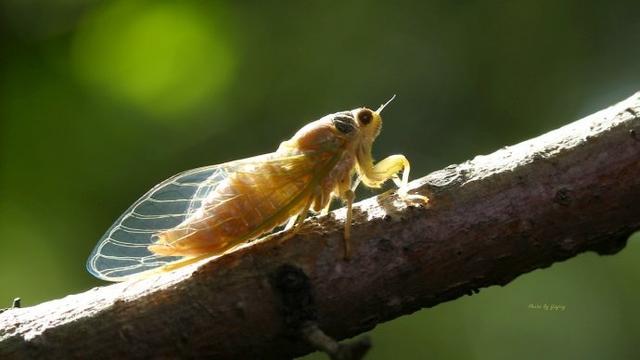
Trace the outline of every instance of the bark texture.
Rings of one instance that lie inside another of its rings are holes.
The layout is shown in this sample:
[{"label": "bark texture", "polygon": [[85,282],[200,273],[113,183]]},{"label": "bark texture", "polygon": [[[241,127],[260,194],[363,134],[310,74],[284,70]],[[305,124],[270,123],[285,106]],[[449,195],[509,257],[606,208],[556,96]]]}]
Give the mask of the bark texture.
[{"label": "bark texture", "polygon": [[590,116],[533,139],[457,165],[452,165],[410,183],[411,191],[430,197],[428,206],[408,205],[391,192],[365,200],[355,205],[351,260],[344,261],[342,236],[344,208],[327,216],[308,219],[299,235],[281,244],[277,235],[268,241],[257,241],[220,258],[160,276],[106,286],[31,307],[10,309],[0,314],[0,358],[80,358],[84,359],[141,358],[291,358],[314,350],[301,334],[317,325],[324,333],[340,340],[370,330],[379,323],[474,292],[483,287],[506,284],[518,276],[589,251],[612,255],[624,247],[628,238],[640,225],[640,94]]}]

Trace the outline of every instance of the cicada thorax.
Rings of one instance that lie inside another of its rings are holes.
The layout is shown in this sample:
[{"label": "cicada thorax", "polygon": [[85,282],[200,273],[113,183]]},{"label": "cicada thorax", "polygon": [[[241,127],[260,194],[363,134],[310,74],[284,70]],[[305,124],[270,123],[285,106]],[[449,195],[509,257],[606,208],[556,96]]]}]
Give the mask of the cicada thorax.
[{"label": "cicada thorax", "polygon": [[305,205],[305,199],[296,199],[310,183],[313,172],[303,168],[314,164],[299,163],[294,170],[266,163],[254,165],[252,169],[243,169],[232,173],[209,194],[197,211],[176,227],[157,234],[157,241],[148,249],[156,254],[176,256],[192,256],[208,253],[223,252],[241,242],[249,240],[284,223],[291,217],[301,212]]}]

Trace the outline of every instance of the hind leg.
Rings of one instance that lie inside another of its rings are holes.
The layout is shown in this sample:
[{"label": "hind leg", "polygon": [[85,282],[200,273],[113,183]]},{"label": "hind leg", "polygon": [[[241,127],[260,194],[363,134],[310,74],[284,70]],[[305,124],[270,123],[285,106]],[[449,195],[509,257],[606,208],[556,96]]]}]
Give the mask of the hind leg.
[{"label": "hind leg", "polygon": [[303,210],[299,213],[290,219],[285,228],[285,235],[281,238],[279,240],[280,243],[283,243],[289,239],[297,234],[301,228],[301,226],[306,218],[312,203],[313,198],[310,198],[307,202]]}]

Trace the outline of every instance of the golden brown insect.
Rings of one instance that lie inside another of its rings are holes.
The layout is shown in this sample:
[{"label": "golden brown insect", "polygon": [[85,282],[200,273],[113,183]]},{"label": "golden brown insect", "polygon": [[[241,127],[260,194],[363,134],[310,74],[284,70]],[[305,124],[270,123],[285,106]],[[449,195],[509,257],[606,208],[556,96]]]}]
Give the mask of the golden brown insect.
[{"label": "golden brown insect", "polygon": [[[258,237],[286,223],[287,238],[293,236],[299,229],[309,211],[327,213],[333,198],[340,198],[346,202],[347,214],[344,233],[346,258],[350,255],[349,241],[354,190],[360,182],[371,188],[379,188],[386,180],[393,179],[402,191],[409,180],[409,163],[403,155],[392,155],[374,165],[371,153],[372,144],[380,132],[382,121],[380,113],[391,100],[374,111],[364,107],[328,115],[303,127],[291,139],[280,144],[276,152],[246,159],[194,169],[176,175],[157,185],[138,200],[120,217],[104,235],[88,259],[87,268],[96,277],[111,281],[120,281],[150,269],[170,270],[203,258],[219,255],[238,245]],[[396,175],[403,170],[402,180]],[[355,186],[352,180],[357,173]]]}]

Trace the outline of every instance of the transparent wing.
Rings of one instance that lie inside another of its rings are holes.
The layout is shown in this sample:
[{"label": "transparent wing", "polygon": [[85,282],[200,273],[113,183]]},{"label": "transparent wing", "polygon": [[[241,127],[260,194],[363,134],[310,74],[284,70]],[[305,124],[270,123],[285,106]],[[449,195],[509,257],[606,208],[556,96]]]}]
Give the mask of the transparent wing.
[{"label": "transparent wing", "polygon": [[145,194],[120,216],[117,220],[105,233],[91,254],[87,262],[87,270],[98,278],[110,281],[121,281],[132,275],[161,266],[180,259],[180,257],[157,255],[148,250],[148,246],[154,242],[154,234],[175,227],[200,207],[201,201],[234,171],[250,171],[269,161],[279,161],[284,155],[273,153],[232,162],[189,170],[174,176],[157,185]]}]

